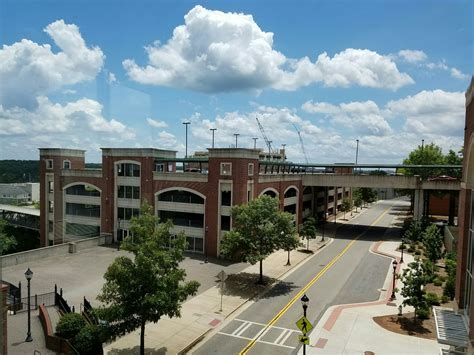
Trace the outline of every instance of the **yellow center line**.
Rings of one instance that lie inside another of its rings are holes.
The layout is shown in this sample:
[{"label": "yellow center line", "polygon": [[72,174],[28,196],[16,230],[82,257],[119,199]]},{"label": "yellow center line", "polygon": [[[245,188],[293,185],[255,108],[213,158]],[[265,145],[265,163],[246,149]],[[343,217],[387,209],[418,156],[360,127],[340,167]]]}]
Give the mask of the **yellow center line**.
[{"label": "yellow center line", "polygon": [[[268,328],[274,325],[299,298],[324,275],[354,244],[359,238],[367,232],[367,230],[357,236],[337,255],[307,284],[274,316],[266,325],[247,345],[244,349],[239,352],[239,355],[245,355],[256,343],[259,338],[266,332]],[[379,222],[392,207],[392,205],[386,209],[370,226],[373,226]]]}]

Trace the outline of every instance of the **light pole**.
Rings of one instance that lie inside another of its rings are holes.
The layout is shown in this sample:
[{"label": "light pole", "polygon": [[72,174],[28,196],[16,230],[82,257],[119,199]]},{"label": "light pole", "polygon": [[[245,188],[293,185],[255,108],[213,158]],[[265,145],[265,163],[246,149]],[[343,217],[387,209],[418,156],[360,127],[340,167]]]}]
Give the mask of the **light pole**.
[{"label": "light pole", "polygon": [[252,138],[254,141],[254,149],[256,149],[256,142],[258,139],[259,138],[256,137]]},{"label": "light pole", "polygon": [[357,170],[358,159],[358,155],[359,143],[359,139],[357,139],[356,142],[356,157],[355,162],[356,168]]},{"label": "light pole", "polygon": [[238,136],[241,134],[235,133],[234,132],[235,140],[235,147],[236,149],[238,147],[237,143],[238,139]]},{"label": "light pole", "polygon": [[189,122],[183,122],[184,126],[185,124],[186,130],[186,134],[185,147],[186,145],[185,152],[185,158],[189,157],[188,156],[188,125],[192,123],[188,121]]},{"label": "light pole", "polygon": [[205,257],[205,261],[203,262],[208,263],[207,248],[207,242],[208,230],[208,226],[206,226],[205,229],[205,234],[204,247]]},{"label": "light pole", "polygon": [[393,268],[393,278],[392,293],[390,298],[391,300],[395,300],[396,299],[395,292],[396,273],[396,270],[398,263],[395,259],[392,264]]},{"label": "light pole", "polygon": [[214,148],[214,139],[215,131],[218,129],[214,128],[211,128],[210,131],[212,131],[212,148]]},{"label": "light pole", "polygon": [[[309,299],[306,295],[305,293],[301,299],[301,301],[303,309],[303,314],[306,319],[308,305]],[[303,355],[306,355],[306,344],[303,343]],[[306,336],[306,332],[304,332],[304,336]]]},{"label": "light pole", "polygon": [[33,341],[31,334],[31,311],[30,292],[30,282],[33,276],[33,272],[32,272],[29,267],[25,273],[25,276],[27,280],[27,287],[28,307],[28,316],[27,314],[28,320],[28,327],[27,336],[25,342],[29,342]]},{"label": "light pole", "polygon": [[421,149],[423,153],[424,147],[424,139],[422,139]]}]

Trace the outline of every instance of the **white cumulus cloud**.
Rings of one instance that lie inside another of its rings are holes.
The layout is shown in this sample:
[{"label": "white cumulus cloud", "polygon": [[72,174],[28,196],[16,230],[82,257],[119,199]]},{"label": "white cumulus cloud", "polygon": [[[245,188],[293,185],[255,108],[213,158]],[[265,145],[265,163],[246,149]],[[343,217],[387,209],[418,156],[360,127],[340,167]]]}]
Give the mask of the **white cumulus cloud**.
[{"label": "white cumulus cloud", "polygon": [[427,58],[427,56],[423,51],[419,50],[411,50],[405,49],[407,50],[400,50],[398,53],[399,57],[403,58],[406,61],[410,63],[416,63],[425,61]]},{"label": "white cumulus cloud", "polygon": [[209,10],[199,5],[189,11],[184,18],[186,23],[175,28],[172,36],[164,45],[158,41],[146,48],[149,63],[145,66],[141,66],[132,59],[123,60],[123,65],[129,77],[138,83],[174,87],[204,92],[218,92],[272,88],[280,90],[295,90],[300,87],[320,82],[328,86],[340,86],[344,87],[355,85],[395,90],[414,81],[407,73],[400,73],[390,56],[384,56],[366,49],[347,49],[331,57],[326,53],[320,54],[314,63],[307,57],[292,60],[273,48],[273,33],[263,31],[250,15]]},{"label": "white cumulus cloud", "polygon": [[61,50],[54,54],[49,44],[40,45],[28,39],[24,39],[11,45],[4,45],[0,52],[0,103],[6,108],[16,107],[34,108],[37,102],[37,96],[44,95],[66,85],[70,85],[93,79],[101,69],[105,57],[100,48],[96,47],[91,48],[87,47],[76,25],[72,24],[67,24],[61,19],[48,25],[44,30]]},{"label": "white cumulus cloud", "polygon": [[457,79],[464,80],[469,78],[469,75],[467,75],[463,73],[459,70],[458,69],[453,67],[450,72],[451,72],[451,76]]},{"label": "white cumulus cloud", "polygon": [[168,127],[168,124],[166,122],[149,118],[146,119],[146,120],[148,124],[152,127],[157,128],[164,128]]}]

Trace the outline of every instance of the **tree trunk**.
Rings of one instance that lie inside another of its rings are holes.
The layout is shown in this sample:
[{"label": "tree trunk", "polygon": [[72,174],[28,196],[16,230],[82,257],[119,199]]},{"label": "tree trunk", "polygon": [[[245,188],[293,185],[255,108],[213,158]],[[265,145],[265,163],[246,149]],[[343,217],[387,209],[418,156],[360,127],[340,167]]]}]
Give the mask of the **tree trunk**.
[{"label": "tree trunk", "polygon": [[261,259],[260,262],[260,271],[259,284],[263,284],[262,285],[264,284],[263,279],[263,259]]},{"label": "tree trunk", "polygon": [[307,250],[309,250],[309,239],[307,236]]},{"label": "tree trunk", "polygon": [[140,342],[140,355],[145,355],[145,338],[144,340],[145,332],[145,325],[146,323],[144,319],[142,317],[141,325]]}]

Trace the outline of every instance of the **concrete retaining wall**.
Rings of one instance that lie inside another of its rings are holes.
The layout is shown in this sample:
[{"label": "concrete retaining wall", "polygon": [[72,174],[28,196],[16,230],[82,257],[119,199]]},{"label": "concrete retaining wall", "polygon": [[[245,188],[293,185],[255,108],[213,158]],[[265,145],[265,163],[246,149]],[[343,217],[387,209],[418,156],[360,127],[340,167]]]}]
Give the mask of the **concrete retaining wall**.
[{"label": "concrete retaining wall", "polygon": [[39,260],[50,257],[66,255],[70,253],[74,253],[83,250],[106,244],[111,244],[113,236],[106,234],[100,236],[91,238],[84,239],[68,243],[60,244],[53,246],[45,247],[23,252],[7,255],[0,257],[1,266],[6,267]]},{"label": "concrete retaining wall", "polygon": [[445,248],[447,252],[456,251],[457,248],[456,243],[458,231],[458,227],[446,226],[444,229],[444,242]]}]

